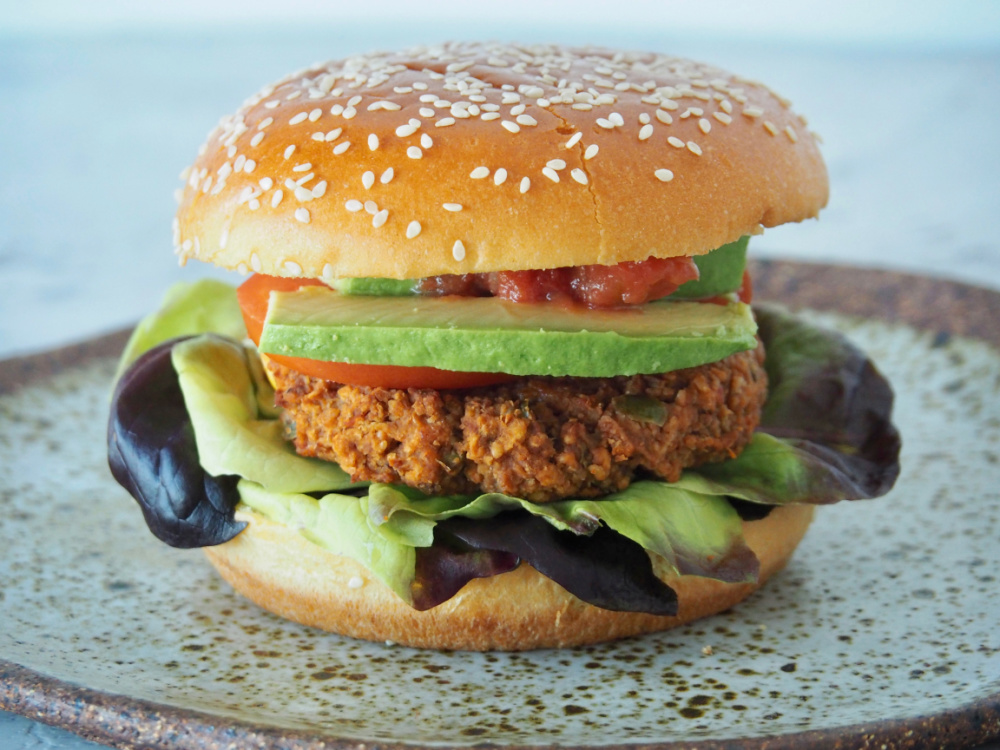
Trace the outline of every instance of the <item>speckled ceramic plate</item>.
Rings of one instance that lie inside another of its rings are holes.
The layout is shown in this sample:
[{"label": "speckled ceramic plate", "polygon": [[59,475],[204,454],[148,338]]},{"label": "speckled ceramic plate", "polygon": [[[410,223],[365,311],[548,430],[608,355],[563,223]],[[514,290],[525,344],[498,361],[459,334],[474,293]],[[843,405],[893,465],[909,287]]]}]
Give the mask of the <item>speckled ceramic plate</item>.
[{"label": "speckled ceramic plate", "polygon": [[885,370],[898,389],[897,420],[904,438],[903,475],[890,497],[824,508],[790,565],[760,593],[731,612],[675,631],[581,650],[504,654],[438,653],[353,641],[284,622],[244,602],[219,581],[198,552],[173,550],[153,541],[132,501],[110,478],[105,465],[103,429],[117,337],[34,358],[0,363],[0,706],[111,744],[132,747],[468,747],[472,745],[598,747],[645,745],[660,747],[964,746],[1000,737],[1000,336],[1000,295],[970,287],[880,272],[768,262],[756,268],[758,297],[781,300],[849,333]]}]

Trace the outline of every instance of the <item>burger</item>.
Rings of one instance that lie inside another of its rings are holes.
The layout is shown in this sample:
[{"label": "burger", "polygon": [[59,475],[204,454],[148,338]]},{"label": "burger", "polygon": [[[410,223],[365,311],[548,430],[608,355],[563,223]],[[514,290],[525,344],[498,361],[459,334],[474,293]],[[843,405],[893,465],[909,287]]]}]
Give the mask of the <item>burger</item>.
[{"label": "burger", "polygon": [[815,217],[828,200],[827,174],[814,136],[787,102],[761,85],[688,59],[607,49],[460,43],[359,56],[310,67],[258,92],[213,131],[184,177],[174,235],[179,261],[202,260],[249,276],[238,288],[207,280],[172,289],[160,309],[138,326],[124,354],[108,429],[111,472],[137,499],[153,534],[176,547],[201,547],[223,578],[249,599],[283,617],[350,636],[430,648],[513,650],[586,644],[669,628],[734,606],[785,565],[810,524],[815,505],[883,494],[898,473],[899,438],[890,421],[892,390],[866,357],[842,338],[775,309],[754,307],[745,247],[764,228]]}]

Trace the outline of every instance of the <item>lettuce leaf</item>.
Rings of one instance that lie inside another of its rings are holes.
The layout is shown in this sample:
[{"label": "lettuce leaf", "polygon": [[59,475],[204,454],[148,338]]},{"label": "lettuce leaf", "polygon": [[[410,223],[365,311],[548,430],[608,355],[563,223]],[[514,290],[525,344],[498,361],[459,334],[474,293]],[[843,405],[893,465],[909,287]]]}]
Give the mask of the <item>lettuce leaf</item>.
[{"label": "lettuce leaf", "polygon": [[231,340],[212,335],[204,335],[178,342],[172,349],[172,360],[196,436],[200,464],[209,475],[237,475],[277,492],[299,493],[340,490],[354,486],[346,473],[335,463],[300,457],[283,437],[283,426],[274,408],[274,391],[260,369],[252,367],[260,361],[255,353]]},{"label": "lettuce leaf", "polygon": [[159,309],[144,318],[133,331],[120,358],[116,379],[143,353],[171,339],[211,332],[237,340],[243,340],[247,335],[241,311],[236,298],[235,290],[231,285],[210,279],[179,283],[170,287],[161,302]]}]

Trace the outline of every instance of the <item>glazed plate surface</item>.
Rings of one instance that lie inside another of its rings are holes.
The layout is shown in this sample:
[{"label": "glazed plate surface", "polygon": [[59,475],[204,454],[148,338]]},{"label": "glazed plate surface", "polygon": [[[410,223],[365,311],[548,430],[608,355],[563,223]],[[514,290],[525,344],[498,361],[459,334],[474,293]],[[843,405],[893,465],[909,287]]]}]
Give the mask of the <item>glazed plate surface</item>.
[{"label": "glazed plate surface", "polygon": [[757,297],[780,301],[846,333],[871,355],[897,389],[896,420],[903,437],[902,476],[888,497],[823,508],[788,568],[736,610],[677,630],[587,649],[506,654],[439,653],[345,639],[280,620],[240,599],[221,582],[199,552],[170,549],[151,538],[133,501],[112,481],[105,464],[104,429],[117,337],[0,365],[0,706],[111,744],[144,747],[254,747],[467,746],[487,742],[503,746],[719,746],[734,741],[753,747],[965,745],[1000,738],[1000,294],[970,287],[891,273],[769,262],[756,266]]}]

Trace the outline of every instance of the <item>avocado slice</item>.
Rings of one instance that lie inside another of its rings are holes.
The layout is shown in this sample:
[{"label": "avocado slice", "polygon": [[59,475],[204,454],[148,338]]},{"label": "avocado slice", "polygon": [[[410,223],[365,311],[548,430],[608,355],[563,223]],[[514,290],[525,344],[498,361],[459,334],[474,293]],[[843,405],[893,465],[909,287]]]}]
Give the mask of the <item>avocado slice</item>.
[{"label": "avocado slice", "polygon": [[361,277],[355,278],[343,277],[330,282],[330,286],[345,295],[374,296],[411,296],[416,294],[415,289],[420,279],[393,279],[373,277]]},{"label": "avocado slice", "polygon": [[632,309],[592,310],[549,304],[512,303],[493,297],[356,297],[313,286],[294,292],[273,292],[258,349],[264,353],[350,363],[434,367],[449,370],[538,375],[599,377],[665,372],[713,362],[756,345],[756,324],[749,307],[739,302],[727,305],[660,301]]},{"label": "avocado slice", "polygon": [[745,236],[734,242],[724,245],[703,256],[695,256],[694,260],[699,269],[699,279],[682,284],[668,299],[704,299],[730,293],[740,288],[746,264],[746,254],[749,237]]},{"label": "avocado slice", "polygon": [[[683,284],[667,299],[702,299],[726,294],[737,290],[741,285],[746,262],[746,253],[749,237],[745,236],[734,242],[724,245],[704,255],[695,257],[695,263],[699,269],[699,279]],[[394,279],[371,277],[345,278],[330,281],[330,286],[345,295],[373,296],[414,296],[420,279]]]}]

